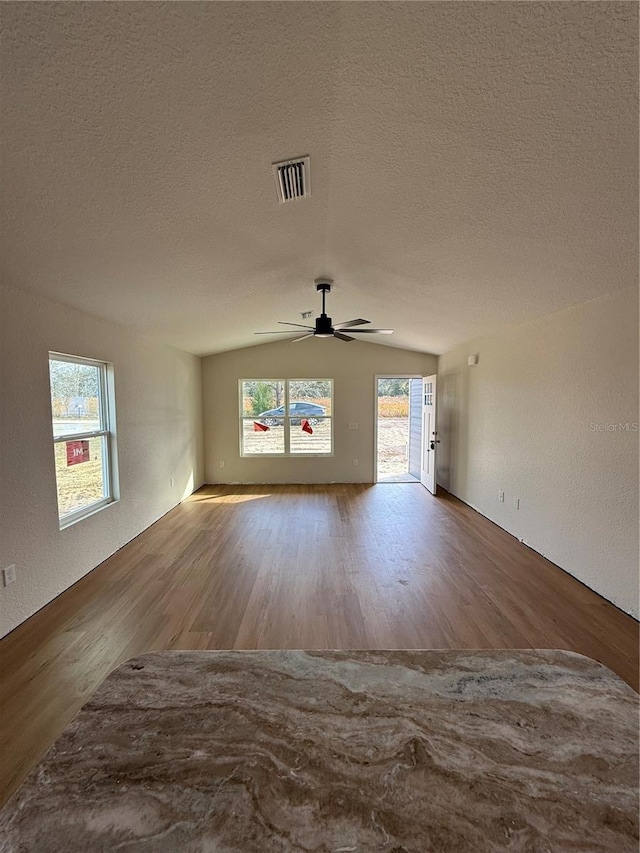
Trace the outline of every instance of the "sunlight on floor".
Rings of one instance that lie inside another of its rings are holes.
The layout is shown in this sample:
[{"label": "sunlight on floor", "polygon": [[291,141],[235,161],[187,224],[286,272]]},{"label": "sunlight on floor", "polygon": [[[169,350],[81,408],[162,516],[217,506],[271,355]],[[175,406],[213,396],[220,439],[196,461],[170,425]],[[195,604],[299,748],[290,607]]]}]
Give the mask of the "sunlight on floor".
[{"label": "sunlight on floor", "polygon": [[270,497],[270,494],[234,494],[230,495],[194,495],[190,500],[190,502],[205,502],[228,503],[240,503],[265,498]]}]

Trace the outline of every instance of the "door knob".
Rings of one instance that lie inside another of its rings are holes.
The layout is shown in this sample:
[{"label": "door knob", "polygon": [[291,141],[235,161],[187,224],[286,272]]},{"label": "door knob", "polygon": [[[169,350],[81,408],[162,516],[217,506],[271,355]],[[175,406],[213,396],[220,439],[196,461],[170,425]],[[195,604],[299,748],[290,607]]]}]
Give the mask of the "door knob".
[{"label": "door knob", "polygon": [[430,441],[430,448],[431,450],[435,450],[435,445],[438,443],[440,443],[440,440],[436,439]]}]

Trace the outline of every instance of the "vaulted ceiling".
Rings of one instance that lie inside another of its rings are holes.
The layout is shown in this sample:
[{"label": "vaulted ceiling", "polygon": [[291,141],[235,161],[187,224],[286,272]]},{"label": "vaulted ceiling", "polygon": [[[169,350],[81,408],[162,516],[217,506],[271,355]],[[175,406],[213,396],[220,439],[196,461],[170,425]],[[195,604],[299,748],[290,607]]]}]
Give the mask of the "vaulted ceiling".
[{"label": "vaulted ceiling", "polygon": [[[198,355],[266,342],[252,333],[320,307],[312,280],[326,274],[336,281],[328,308],[336,321],[360,316],[397,331],[382,343],[438,353],[473,337],[531,319],[636,283],[638,4],[610,2],[276,3],[18,3],[0,3],[4,32],[2,44],[2,283],[33,291],[151,335]],[[271,163],[299,155],[311,156],[312,197],[278,205]]]}]

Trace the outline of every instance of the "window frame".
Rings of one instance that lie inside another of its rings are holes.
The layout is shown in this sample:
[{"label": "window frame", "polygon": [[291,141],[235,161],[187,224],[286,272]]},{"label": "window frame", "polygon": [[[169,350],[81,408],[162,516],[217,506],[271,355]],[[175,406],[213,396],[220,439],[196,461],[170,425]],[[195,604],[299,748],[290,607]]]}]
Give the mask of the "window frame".
[{"label": "window frame", "polygon": [[[289,378],[242,378],[238,380],[239,408],[239,441],[240,457],[245,458],[329,458],[334,456],[334,380],[330,378],[319,377]],[[284,387],[284,403],[285,413],[282,417],[284,436],[284,453],[248,452],[244,450],[244,421],[256,422],[256,415],[245,415],[243,409],[244,405],[243,384],[249,382],[282,383]],[[290,400],[289,395],[289,385],[294,382],[328,382],[330,387],[331,415],[311,416],[309,417],[330,421],[330,452],[291,452],[290,445],[291,418],[300,418],[300,415],[289,413]]]},{"label": "window frame", "polygon": [[[98,369],[98,390],[99,394],[98,409],[100,429],[56,435],[52,435],[54,445],[71,441],[89,440],[95,438],[101,438],[103,449],[103,490],[105,494],[102,498],[75,510],[62,514],[58,504],[58,516],[60,531],[110,505],[117,502],[115,461],[114,408],[112,382],[112,365],[105,361],[49,351],[49,365],[53,361],[84,365]],[[54,466],[54,474],[56,478],[56,500],[58,500],[57,473]],[[53,433],[53,409],[51,409],[52,427]]]}]

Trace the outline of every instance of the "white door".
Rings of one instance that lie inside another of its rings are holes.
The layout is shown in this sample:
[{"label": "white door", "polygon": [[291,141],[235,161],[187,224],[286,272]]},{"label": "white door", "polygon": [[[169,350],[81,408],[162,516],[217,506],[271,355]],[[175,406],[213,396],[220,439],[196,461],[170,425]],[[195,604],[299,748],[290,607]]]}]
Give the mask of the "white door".
[{"label": "white door", "polygon": [[422,393],[422,429],[421,482],[432,494],[436,495],[436,447],[439,442],[436,429],[436,375],[423,378]]}]

